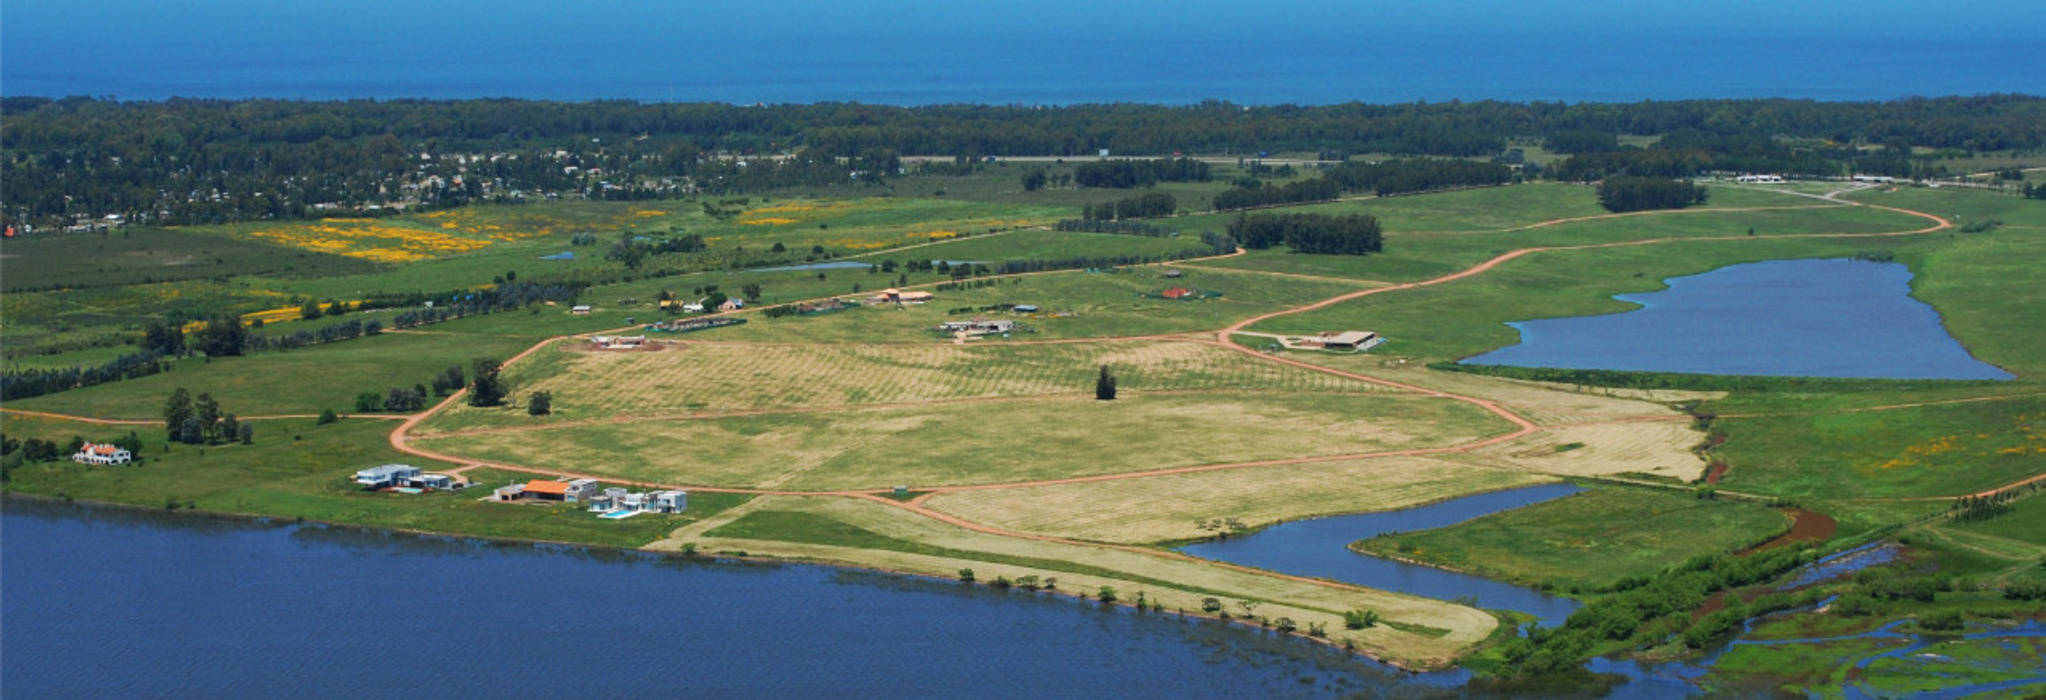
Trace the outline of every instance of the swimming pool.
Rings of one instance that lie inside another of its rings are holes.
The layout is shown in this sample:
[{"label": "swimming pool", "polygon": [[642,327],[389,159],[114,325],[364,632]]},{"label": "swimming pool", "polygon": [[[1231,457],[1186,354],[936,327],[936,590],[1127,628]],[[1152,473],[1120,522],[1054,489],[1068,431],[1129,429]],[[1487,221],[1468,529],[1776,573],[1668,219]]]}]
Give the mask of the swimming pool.
[{"label": "swimming pool", "polygon": [[604,513],[598,517],[609,519],[622,519],[631,517],[640,514],[641,511],[627,510],[617,510]]}]

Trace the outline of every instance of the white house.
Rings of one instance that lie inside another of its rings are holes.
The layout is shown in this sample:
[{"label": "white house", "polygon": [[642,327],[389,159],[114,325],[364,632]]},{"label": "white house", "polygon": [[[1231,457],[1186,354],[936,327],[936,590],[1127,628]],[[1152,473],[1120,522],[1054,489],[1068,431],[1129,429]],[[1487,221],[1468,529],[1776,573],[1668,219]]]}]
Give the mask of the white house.
[{"label": "white house", "polygon": [[563,500],[567,502],[580,502],[597,495],[599,491],[598,483],[595,479],[579,478],[568,482],[563,494]]},{"label": "white house", "polygon": [[575,305],[570,308],[570,313],[576,315],[589,315],[592,311],[592,307],[588,305]]},{"label": "white house", "polygon": [[378,489],[397,485],[404,481],[419,477],[423,471],[417,467],[401,464],[387,464],[376,467],[360,470],[355,474],[354,482],[368,489]]},{"label": "white house", "polygon": [[125,464],[132,461],[132,455],[129,450],[110,444],[97,444],[87,442],[72,458],[75,462],[98,465],[112,465]]},{"label": "white house", "polygon": [[680,490],[663,490],[652,493],[653,501],[652,508],[658,512],[669,513],[676,513],[683,512],[687,507],[687,492]]}]

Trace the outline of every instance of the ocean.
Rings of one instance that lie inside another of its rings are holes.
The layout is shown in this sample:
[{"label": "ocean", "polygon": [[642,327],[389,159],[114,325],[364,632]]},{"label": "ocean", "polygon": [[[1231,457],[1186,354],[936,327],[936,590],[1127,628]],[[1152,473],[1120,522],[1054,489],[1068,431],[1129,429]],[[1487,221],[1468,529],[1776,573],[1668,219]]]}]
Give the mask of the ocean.
[{"label": "ocean", "polygon": [[1848,100],[2046,90],[2046,16],[2029,3],[1802,3],[1793,8],[1740,0],[1701,8],[1679,3],[1352,3],[1312,0],[1254,9],[1204,2],[1065,3],[1024,0],[994,5],[902,1],[832,4],[769,0],[738,7],[706,3],[543,3],[532,1],[417,3],[373,0],[342,5],[215,0],[170,4],[127,0],[13,0],[0,7],[0,95],[167,97],[632,99],[646,101],[1059,104],[1117,102],[1180,104],[1218,98],[1247,104],[1476,100],[1625,101],[1723,97],[1783,97]]}]

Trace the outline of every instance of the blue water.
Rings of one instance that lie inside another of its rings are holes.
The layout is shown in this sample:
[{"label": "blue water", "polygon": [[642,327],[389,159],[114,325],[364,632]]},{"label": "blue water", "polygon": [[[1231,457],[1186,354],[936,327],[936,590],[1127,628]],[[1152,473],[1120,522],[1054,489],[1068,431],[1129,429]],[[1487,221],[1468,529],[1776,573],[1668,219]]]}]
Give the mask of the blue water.
[{"label": "blue water", "polygon": [[1132,611],[1047,594],[1007,593],[950,582],[809,566],[744,564],[309,526],[263,525],[210,518],[8,501],[0,520],[0,564],[6,579],[0,606],[0,683],[9,698],[173,696],[236,697],[730,697],[1094,697],[1103,694],[1166,697],[1324,697],[1362,693],[1401,693],[1463,678],[1455,673],[1413,677],[1304,640],[1275,637],[1244,626]]},{"label": "blue water", "polygon": [[1769,96],[1847,99],[2046,90],[2046,14],[2024,0],[1982,0],[1961,13],[1934,2],[1783,3],[1743,0],[1721,3],[1609,0],[1557,3],[1302,0],[1277,7],[1217,0],[1101,2],[1036,0],[984,3],[909,0],[851,3],[769,0],[741,3],[568,3],[537,0],[362,0],[342,4],[237,0],[11,0],[0,4],[0,90],[9,95],[109,95],[127,99],[258,96],[291,98],[498,97],[756,102],[862,101],[888,104],[1137,102],[1188,103],[1213,98],[1252,103],[1505,99],[1583,101]]},{"label": "blue water", "polygon": [[1246,536],[1185,546],[1180,551],[1202,557],[1299,575],[1339,580],[1363,586],[1447,600],[1465,596],[1475,596],[1479,607],[1513,610],[1536,615],[1544,626],[1558,626],[1579,606],[1577,602],[1531,589],[1481,577],[1360,554],[1348,549],[1349,543],[1383,534],[1441,528],[1488,514],[1563,497],[1584,490],[1569,484],[1553,484],[1479,494],[1406,510],[1336,516],[1281,523]]},{"label": "blue water", "polygon": [[2010,379],[2014,375],[1974,358],[1944,327],[1933,307],[1909,296],[1912,273],[1902,264],[1833,259],[1802,259],[1739,264],[1696,275],[1667,279],[1668,290],[1614,297],[1642,305],[1642,309],[1607,315],[1525,321],[1508,324],[1520,331],[1521,343],[1465,359],[1470,364],[1747,375],[1920,379]]}]

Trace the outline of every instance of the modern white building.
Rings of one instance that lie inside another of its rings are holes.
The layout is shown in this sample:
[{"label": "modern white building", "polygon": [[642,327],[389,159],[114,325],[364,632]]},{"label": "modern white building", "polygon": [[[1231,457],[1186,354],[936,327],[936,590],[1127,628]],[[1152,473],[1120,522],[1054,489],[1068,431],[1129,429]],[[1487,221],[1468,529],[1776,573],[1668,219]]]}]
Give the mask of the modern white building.
[{"label": "modern white building", "polygon": [[398,485],[405,481],[419,477],[423,471],[417,467],[401,464],[387,464],[376,467],[360,470],[355,474],[355,483],[369,489],[378,489]]}]

